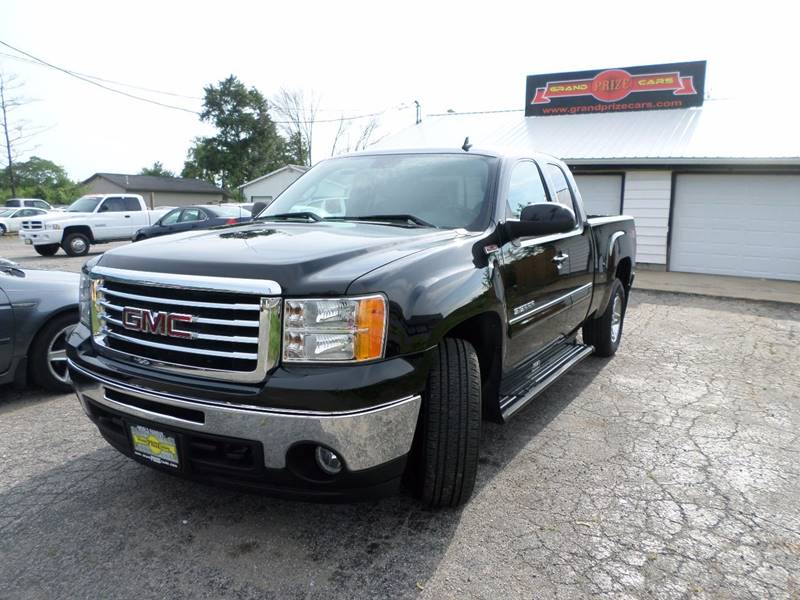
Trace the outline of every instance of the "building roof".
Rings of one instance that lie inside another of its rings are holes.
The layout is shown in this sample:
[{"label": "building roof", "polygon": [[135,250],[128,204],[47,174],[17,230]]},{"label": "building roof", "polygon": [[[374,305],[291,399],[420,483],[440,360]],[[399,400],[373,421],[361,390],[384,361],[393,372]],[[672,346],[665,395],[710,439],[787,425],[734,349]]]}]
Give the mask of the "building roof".
[{"label": "building roof", "polygon": [[500,147],[527,151],[536,150],[556,156],[571,164],[738,164],[800,164],[800,119],[795,118],[791,108],[748,106],[720,100],[706,102],[703,107],[671,110],[526,117],[521,112],[477,113],[457,113],[427,117],[419,124],[383,139],[371,148],[459,147],[467,135],[476,147]]},{"label": "building roof", "polygon": [[147,192],[169,192],[203,194],[230,194],[207,181],[197,179],[162,176],[117,174],[109,173],[96,173],[82,183],[86,184],[94,178],[103,178],[121,187],[130,192],[140,191]]},{"label": "building roof", "polygon": [[296,171],[302,174],[309,170],[311,167],[300,165],[295,165],[289,164],[282,167],[243,184],[237,187],[240,189],[271,177],[287,170]]}]

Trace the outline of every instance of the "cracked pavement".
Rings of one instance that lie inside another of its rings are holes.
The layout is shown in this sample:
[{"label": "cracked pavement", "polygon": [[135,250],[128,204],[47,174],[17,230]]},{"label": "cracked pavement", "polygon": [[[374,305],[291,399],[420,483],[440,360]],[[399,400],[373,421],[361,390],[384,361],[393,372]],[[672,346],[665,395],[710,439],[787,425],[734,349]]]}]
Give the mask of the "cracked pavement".
[{"label": "cracked pavement", "polygon": [[241,494],[175,479],[130,461],[105,444],[72,397],[0,389],[0,597],[5,598],[375,598],[758,598],[800,598],[800,306],[635,291],[629,307],[622,345],[615,359],[588,358],[504,426],[485,423],[476,491],[470,503],[460,510],[433,512],[422,508],[408,495],[357,504],[311,504]]}]

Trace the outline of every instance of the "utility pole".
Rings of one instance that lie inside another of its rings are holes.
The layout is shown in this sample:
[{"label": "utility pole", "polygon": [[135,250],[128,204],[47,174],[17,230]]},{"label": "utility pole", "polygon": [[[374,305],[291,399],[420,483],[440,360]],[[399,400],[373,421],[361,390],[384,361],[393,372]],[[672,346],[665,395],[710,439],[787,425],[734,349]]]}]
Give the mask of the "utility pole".
[{"label": "utility pole", "polygon": [[8,163],[7,167],[11,192],[11,197],[16,197],[16,186],[13,168],[11,141],[9,131],[9,127],[7,111],[6,92],[4,75],[0,72],[0,109],[2,112],[2,123],[7,157]]},{"label": "utility pole", "polygon": [[414,103],[416,107],[416,123],[414,124],[420,124],[422,120],[421,113],[421,104],[416,100],[415,99]]}]

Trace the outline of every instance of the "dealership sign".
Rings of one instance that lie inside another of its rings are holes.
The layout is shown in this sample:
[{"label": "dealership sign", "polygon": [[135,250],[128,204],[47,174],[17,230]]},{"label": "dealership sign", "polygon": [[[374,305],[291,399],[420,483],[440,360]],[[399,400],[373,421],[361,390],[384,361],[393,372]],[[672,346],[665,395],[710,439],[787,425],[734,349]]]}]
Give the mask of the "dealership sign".
[{"label": "dealership sign", "polygon": [[701,106],[703,102],[706,61],[684,63],[677,63],[530,76],[527,77],[525,115],[532,116],[671,109]]}]

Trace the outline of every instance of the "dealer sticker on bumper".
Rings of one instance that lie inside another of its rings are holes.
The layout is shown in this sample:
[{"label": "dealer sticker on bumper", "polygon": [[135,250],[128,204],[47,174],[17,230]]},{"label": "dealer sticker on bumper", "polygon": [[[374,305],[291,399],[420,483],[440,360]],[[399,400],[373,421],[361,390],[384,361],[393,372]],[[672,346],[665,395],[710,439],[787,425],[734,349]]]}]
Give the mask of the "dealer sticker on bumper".
[{"label": "dealer sticker on bumper", "polygon": [[130,430],[135,454],[139,456],[161,465],[177,468],[179,464],[176,439],[160,431],[138,425],[131,425]]}]

